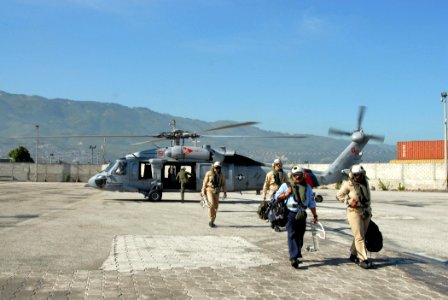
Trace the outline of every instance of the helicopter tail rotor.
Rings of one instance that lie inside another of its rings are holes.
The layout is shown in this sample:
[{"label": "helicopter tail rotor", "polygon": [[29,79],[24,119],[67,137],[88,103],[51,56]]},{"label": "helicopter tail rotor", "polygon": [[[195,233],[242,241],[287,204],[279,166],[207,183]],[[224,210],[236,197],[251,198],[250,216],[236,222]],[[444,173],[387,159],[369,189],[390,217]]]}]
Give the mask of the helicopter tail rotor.
[{"label": "helicopter tail rotor", "polygon": [[358,115],[357,130],[358,131],[359,131],[363,128],[361,127],[364,116],[366,110],[366,106],[360,106]]},{"label": "helicopter tail rotor", "polygon": [[372,140],[380,142],[384,142],[385,137],[381,135],[373,135],[365,134],[362,128],[362,123],[366,109],[366,106],[360,106],[358,116],[357,123],[357,127],[355,131],[351,132],[341,130],[333,128],[329,128],[329,135],[344,136],[350,136],[354,142],[362,142],[366,140]]},{"label": "helicopter tail rotor", "polygon": [[329,129],[329,134],[332,135],[349,136],[353,135],[352,134],[352,132],[343,131],[338,129],[332,128]]}]

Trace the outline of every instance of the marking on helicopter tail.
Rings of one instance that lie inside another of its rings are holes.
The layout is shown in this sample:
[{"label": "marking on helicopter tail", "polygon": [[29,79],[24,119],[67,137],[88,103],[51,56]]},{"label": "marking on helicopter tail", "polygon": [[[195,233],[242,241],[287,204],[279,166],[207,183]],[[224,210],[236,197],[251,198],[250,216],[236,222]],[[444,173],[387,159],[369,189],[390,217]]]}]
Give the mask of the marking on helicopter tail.
[{"label": "marking on helicopter tail", "polygon": [[355,154],[359,154],[359,150],[355,147],[352,147],[351,150],[352,153]]},{"label": "marking on helicopter tail", "polygon": [[231,267],[242,269],[270,264],[274,262],[274,260],[263,254],[260,248],[240,237],[210,236],[154,236],[132,235],[126,235],[122,236],[116,236],[113,240],[109,257],[104,262],[101,267],[102,270],[111,271],[126,272],[142,270],[154,268],[161,269],[171,269],[175,268],[196,269],[204,267],[220,268]]}]

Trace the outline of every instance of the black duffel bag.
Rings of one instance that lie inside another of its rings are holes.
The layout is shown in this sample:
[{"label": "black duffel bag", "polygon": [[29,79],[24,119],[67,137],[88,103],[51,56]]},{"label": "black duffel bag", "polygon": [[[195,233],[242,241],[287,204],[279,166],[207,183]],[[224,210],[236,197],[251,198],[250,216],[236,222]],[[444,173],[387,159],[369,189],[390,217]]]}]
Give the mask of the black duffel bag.
[{"label": "black duffel bag", "polygon": [[370,220],[370,221],[365,237],[365,242],[367,250],[371,252],[378,252],[382,249],[383,245],[383,240],[382,233],[381,233],[377,224]]}]

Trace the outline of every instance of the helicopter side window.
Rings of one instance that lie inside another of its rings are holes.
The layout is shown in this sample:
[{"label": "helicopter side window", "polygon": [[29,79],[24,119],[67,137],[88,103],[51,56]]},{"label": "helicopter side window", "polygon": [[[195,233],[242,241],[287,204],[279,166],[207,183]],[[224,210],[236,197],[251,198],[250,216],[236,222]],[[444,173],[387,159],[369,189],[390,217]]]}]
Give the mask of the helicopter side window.
[{"label": "helicopter side window", "polygon": [[126,161],[117,161],[116,167],[113,172],[114,174],[119,175],[126,175],[126,168],[127,164]]},{"label": "helicopter side window", "polygon": [[139,179],[151,179],[152,177],[152,171],[151,164],[147,162],[141,162],[140,165]]}]

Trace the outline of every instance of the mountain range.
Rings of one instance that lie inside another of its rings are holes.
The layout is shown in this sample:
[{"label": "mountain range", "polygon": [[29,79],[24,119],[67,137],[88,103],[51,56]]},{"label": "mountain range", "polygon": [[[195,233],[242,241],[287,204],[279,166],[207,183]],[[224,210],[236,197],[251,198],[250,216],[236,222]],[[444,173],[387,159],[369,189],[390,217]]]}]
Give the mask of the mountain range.
[{"label": "mountain range", "polygon": [[[49,99],[42,97],[8,93],[0,90],[0,158],[6,158],[10,150],[20,146],[26,147],[34,159],[36,152],[36,137],[39,133],[38,161],[43,162],[56,161],[86,163],[100,163],[122,157],[126,154],[152,148],[170,146],[169,141],[160,141],[154,144],[136,146],[132,144],[153,138],[87,138],[83,137],[45,138],[43,136],[103,135],[156,135],[162,132],[171,131],[170,122],[176,120],[176,128],[209,135],[206,129],[237,123],[230,120],[218,120],[212,123],[153,111],[149,108],[137,107],[132,108],[117,104],[88,101],[79,101],[64,99]],[[224,146],[228,149],[262,162],[272,162],[277,156],[290,163],[327,163],[332,162],[348,144],[350,140],[311,135],[301,139],[265,138],[269,136],[289,136],[285,133],[262,130],[254,126],[246,126],[213,132],[214,135],[260,136],[260,138],[223,138],[199,137],[200,144],[208,144],[214,147]],[[363,162],[386,162],[396,158],[396,146],[374,143],[368,143],[363,152]],[[192,145],[189,139],[185,144]]]}]

